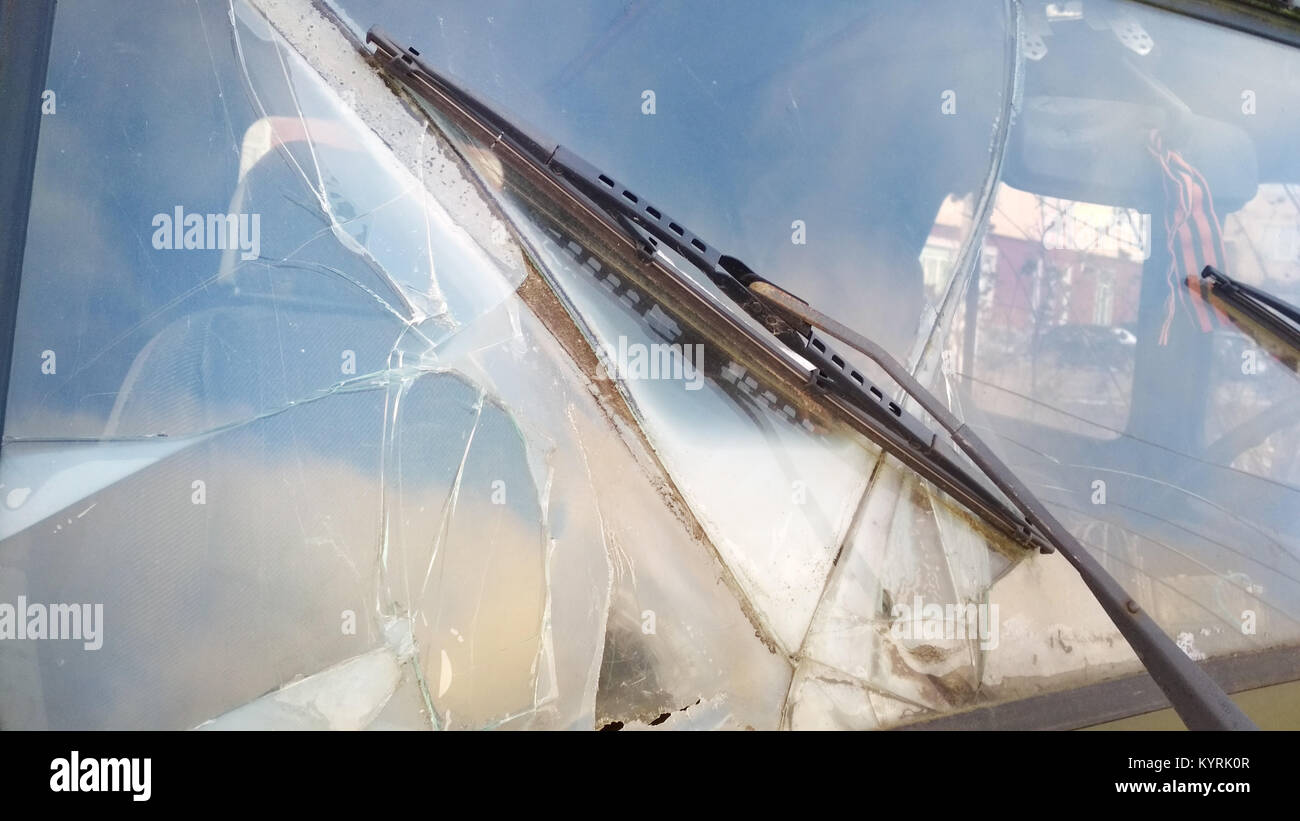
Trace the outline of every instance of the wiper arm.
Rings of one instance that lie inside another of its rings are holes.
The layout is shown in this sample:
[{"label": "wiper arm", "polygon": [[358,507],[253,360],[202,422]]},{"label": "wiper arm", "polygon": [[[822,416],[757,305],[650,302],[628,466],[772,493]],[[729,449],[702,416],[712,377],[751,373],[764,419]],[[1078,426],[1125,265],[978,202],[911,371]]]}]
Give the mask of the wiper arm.
[{"label": "wiper arm", "polygon": [[879,346],[758,275],[740,260],[720,252],[660,209],[568,149],[500,113],[424,63],[415,49],[403,48],[380,30],[372,27],[366,41],[375,45],[379,64],[414,93],[460,123],[470,125],[492,142],[489,148],[505,159],[526,162],[535,176],[583,203],[595,204],[649,253],[659,241],[697,268],[725,294],[790,349],[814,365],[814,384],[866,417],[903,461],[928,477],[948,478],[941,486],[980,512],[1002,506],[979,482],[973,481],[947,443],[852,367],[817,329],[824,329],[878,363],[951,436],[953,441],[1023,515],[1017,520],[1025,541],[1041,542],[1060,551],[1075,568],[1190,729],[1256,729],[1251,722],[1205,672],[1187,657],[1002,461],[975,433]]},{"label": "wiper arm", "polygon": [[[1211,294],[1227,304],[1229,317],[1246,333],[1262,346],[1271,350],[1294,369],[1300,350],[1300,309],[1260,289],[1236,280],[1208,264],[1201,273],[1201,278],[1211,280]],[[1263,328],[1275,339],[1280,340],[1290,348],[1289,356],[1276,350],[1276,346],[1269,344],[1269,340],[1260,338],[1258,328]]]}]

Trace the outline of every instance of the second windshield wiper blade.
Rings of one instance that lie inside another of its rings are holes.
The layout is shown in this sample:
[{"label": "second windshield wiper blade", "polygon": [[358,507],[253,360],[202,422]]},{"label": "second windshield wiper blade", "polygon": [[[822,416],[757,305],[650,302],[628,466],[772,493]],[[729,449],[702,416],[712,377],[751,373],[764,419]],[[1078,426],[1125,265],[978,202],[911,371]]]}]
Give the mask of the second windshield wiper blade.
[{"label": "second windshield wiper blade", "polygon": [[[1290,347],[1290,356],[1273,351],[1294,367],[1300,351],[1300,309],[1262,290],[1237,280],[1207,264],[1200,275],[1211,282],[1211,293],[1229,305],[1229,317],[1250,336],[1257,337],[1251,324],[1263,328],[1275,338],[1280,340]],[[1269,349],[1267,341],[1256,338],[1256,342]]]},{"label": "second windshield wiper blade", "polygon": [[1252,723],[1205,672],[1187,657],[983,440],[879,346],[758,275],[740,260],[722,253],[659,208],[569,150],[499,112],[423,62],[415,48],[404,48],[377,27],[367,33],[367,42],[375,45],[379,65],[427,102],[456,119],[471,124],[491,141],[489,149],[529,164],[536,177],[565,193],[572,202],[595,205],[652,255],[657,243],[663,243],[699,270],[727,296],[794,353],[813,364],[815,385],[871,420],[871,427],[891,443],[890,450],[928,478],[948,479],[941,486],[975,509],[999,515],[1000,501],[963,467],[952,447],[851,366],[817,329],[824,329],[878,363],[952,437],[952,441],[1021,512],[1017,526],[1023,541],[1048,544],[1066,556],[1190,729],[1256,729]]}]

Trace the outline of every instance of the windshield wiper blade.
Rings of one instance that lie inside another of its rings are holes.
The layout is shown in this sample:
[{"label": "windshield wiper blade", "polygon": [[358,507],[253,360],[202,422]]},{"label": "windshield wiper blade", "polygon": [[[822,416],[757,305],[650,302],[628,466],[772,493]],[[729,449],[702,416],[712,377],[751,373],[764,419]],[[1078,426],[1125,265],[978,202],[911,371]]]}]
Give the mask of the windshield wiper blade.
[{"label": "windshield wiper blade", "polygon": [[[1052,553],[1052,545],[998,494],[995,488],[949,443],[885,396],[885,392],[852,368],[812,328],[797,329],[745,287],[744,282],[765,282],[736,259],[721,255],[666,214],[518,120],[507,117],[422,63],[415,49],[404,50],[383,32],[372,28],[367,39],[376,46],[377,61],[418,98],[482,140],[494,154],[518,172],[549,189],[549,196],[572,218],[595,230],[603,229],[636,251],[640,261],[660,272],[689,301],[715,310],[703,312],[704,326],[717,335],[730,329],[750,347],[757,345],[797,387],[823,405],[830,405],[895,457],[976,514],[987,525],[1022,546]],[[657,234],[701,270],[733,304],[737,304],[770,333],[763,333],[736,319],[734,310],[657,256]],[[569,165],[560,167],[554,158],[566,159]],[[579,187],[573,180],[587,180],[590,184]]]},{"label": "windshield wiper blade", "polygon": [[1265,340],[1260,340],[1251,324],[1263,328],[1290,347],[1291,357],[1278,357],[1288,359],[1294,368],[1296,354],[1300,354],[1300,309],[1263,290],[1239,281],[1211,266],[1207,265],[1201,273],[1202,278],[1211,280],[1211,293],[1234,309],[1228,311],[1229,317],[1245,332],[1266,348],[1270,347]]},{"label": "windshield wiper blade", "polygon": [[[414,48],[404,48],[377,27],[368,31],[367,42],[375,45],[377,63],[417,95],[457,121],[473,125],[499,155],[527,162],[550,183],[598,207],[648,252],[660,241],[704,274],[728,297],[790,349],[814,365],[815,386],[843,400],[875,423],[875,429],[904,442],[903,461],[940,473],[967,477],[966,498],[986,502],[962,468],[948,444],[847,363],[817,328],[837,337],[875,361],[951,436],[952,440],[1021,513],[1026,535],[1058,550],[1070,561],[1152,676],[1189,729],[1257,729],[1215,682],[1194,663],[982,440],[904,368],[877,345],[758,275],[740,260],[720,252],[669,215],[570,150],[501,113],[426,64]],[[906,458],[911,449],[925,458]]]}]

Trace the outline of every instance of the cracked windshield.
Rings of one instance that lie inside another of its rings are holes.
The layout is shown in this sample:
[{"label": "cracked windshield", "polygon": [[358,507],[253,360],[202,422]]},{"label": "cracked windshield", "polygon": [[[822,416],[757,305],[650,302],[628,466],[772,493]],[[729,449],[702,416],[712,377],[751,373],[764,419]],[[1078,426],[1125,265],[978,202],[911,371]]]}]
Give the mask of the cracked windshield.
[{"label": "cracked windshield", "polygon": [[1300,728],[1300,311],[1300,129],[1300,50],[1273,38],[1139,3],[931,0],[922,15],[906,3],[448,2],[441,0],[220,0],[149,5],[67,0],[55,9],[40,104],[0,445],[0,729],[1074,729],[1090,726]]}]

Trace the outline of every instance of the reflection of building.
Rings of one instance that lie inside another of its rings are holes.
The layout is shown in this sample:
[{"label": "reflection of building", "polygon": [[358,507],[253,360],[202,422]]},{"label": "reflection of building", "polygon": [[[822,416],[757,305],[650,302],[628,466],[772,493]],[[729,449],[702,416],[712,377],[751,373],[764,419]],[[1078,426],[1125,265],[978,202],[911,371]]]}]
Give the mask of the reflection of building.
[{"label": "reflection of building", "polygon": [[920,256],[926,294],[933,301],[938,301],[950,275],[952,265],[959,250],[958,240],[938,236],[931,234]]},{"label": "reflection of building", "polygon": [[925,292],[928,300],[933,304],[940,302],[952,276],[953,267],[971,228],[972,218],[969,201],[948,196],[942,204],[919,257],[923,273]]},{"label": "reflection of building", "polygon": [[[1124,325],[1135,322],[1142,263],[1150,254],[1151,216],[1127,209],[1040,196],[1003,186],[999,189],[981,254],[981,293],[992,296],[986,307],[997,317],[997,324],[1011,329],[1031,326],[1037,309],[1039,321],[1051,324]],[[1237,279],[1255,284],[1294,302],[1300,302],[1300,195],[1282,184],[1262,184],[1256,196],[1237,212],[1221,215],[1226,270]],[[939,210],[933,230],[920,256],[928,296],[937,301],[947,284],[969,216],[966,202],[950,198]]]},{"label": "reflection of building", "polygon": [[[1131,210],[1033,195],[1004,186],[1000,188],[981,254],[981,293],[986,294],[990,321],[1006,329],[1024,329],[1041,324],[1123,325],[1135,322],[1142,265],[1150,250],[1150,217]],[[964,216],[961,203],[950,199],[941,209],[921,259],[928,291],[933,295],[938,289],[931,283],[946,283],[947,268],[956,254],[955,239]]]}]

